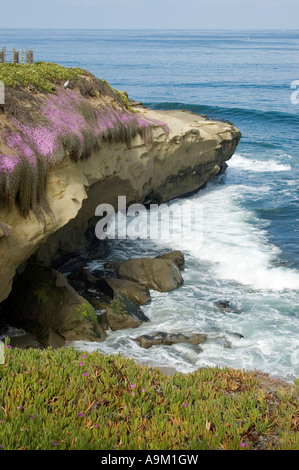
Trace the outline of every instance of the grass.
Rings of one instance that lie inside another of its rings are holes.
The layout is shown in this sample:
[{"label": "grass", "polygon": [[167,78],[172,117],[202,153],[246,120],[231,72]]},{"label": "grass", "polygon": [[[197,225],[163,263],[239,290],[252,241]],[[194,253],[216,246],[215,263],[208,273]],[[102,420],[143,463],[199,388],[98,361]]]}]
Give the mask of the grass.
[{"label": "grass", "polygon": [[55,85],[60,84],[69,80],[76,80],[78,76],[86,73],[83,69],[77,68],[66,68],[55,63],[39,62],[32,64],[14,64],[12,63],[0,64],[0,80],[7,86],[13,87],[13,88],[31,85],[37,89],[37,90],[51,93],[55,92]]},{"label": "grass", "polygon": [[263,388],[254,374],[230,369],[206,368],[187,375],[179,373],[172,377],[165,376],[158,370],[137,365],[132,361],[119,356],[105,356],[98,352],[84,353],[71,348],[57,350],[13,349],[6,346],[6,364],[0,366],[0,448],[10,450],[39,450],[65,449],[72,450],[151,450],[204,450],[299,449],[298,432],[298,397],[295,389],[284,388],[275,390]]},{"label": "grass", "polygon": [[[44,62],[39,61],[33,64],[18,64],[10,63],[0,64],[0,79],[5,85],[13,88],[33,86],[35,88],[40,91],[52,93],[56,92],[56,86],[64,83],[68,80],[77,80],[80,75],[86,75],[87,72],[83,69],[74,67],[68,68],[62,66],[54,63]],[[126,95],[122,92],[114,88],[106,81],[102,79],[98,79],[103,83],[113,92],[117,95],[124,105],[126,109],[132,111],[129,105],[129,101]],[[91,96],[98,97],[98,94],[96,90],[91,90]]]}]

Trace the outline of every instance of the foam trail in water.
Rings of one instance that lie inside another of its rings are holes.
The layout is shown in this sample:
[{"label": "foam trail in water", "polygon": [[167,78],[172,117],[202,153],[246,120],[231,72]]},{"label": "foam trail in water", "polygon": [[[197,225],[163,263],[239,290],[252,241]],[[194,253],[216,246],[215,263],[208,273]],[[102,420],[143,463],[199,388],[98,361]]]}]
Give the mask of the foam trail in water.
[{"label": "foam trail in water", "polygon": [[272,159],[264,161],[245,157],[237,154],[236,153],[231,161],[230,160],[229,167],[232,168],[238,168],[245,171],[256,172],[260,173],[269,172],[285,172],[291,170],[291,166],[287,164],[284,164]]}]

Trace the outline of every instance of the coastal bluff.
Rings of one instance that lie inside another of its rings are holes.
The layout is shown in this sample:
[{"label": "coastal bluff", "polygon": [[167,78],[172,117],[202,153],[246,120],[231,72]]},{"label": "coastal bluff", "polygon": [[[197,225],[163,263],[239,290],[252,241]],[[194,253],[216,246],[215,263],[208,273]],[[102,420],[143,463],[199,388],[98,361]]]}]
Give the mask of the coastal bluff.
[{"label": "coastal bluff", "polygon": [[86,71],[81,70],[65,84],[63,79],[55,78],[52,90],[38,88],[35,84],[29,83],[6,87],[6,99],[0,110],[0,302],[8,298],[16,273],[21,272],[28,259],[35,253],[39,262],[47,266],[55,257],[74,252],[84,243],[84,234],[95,219],[95,210],[98,205],[105,203],[113,205],[117,209],[118,196],[126,196],[127,203],[159,204],[198,189],[223,170],[226,161],[233,156],[242,134],[232,123],[213,120],[184,111],[154,111],[141,106],[130,107],[126,96]]}]

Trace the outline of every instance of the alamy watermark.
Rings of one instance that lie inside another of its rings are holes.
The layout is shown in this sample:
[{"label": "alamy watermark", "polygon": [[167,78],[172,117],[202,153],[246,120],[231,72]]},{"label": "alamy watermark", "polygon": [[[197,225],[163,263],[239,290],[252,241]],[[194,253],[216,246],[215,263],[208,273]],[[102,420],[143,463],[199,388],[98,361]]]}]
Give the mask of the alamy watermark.
[{"label": "alamy watermark", "polygon": [[299,80],[294,80],[291,84],[291,88],[295,90],[291,95],[291,103],[295,105],[299,104]]},{"label": "alamy watermark", "polygon": [[197,243],[201,244],[203,236],[203,206],[197,203],[193,204],[191,201],[188,205],[172,204],[150,204],[147,209],[143,204],[132,204],[127,209],[126,196],[119,196],[117,210],[110,204],[101,204],[96,208],[95,215],[101,218],[95,228],[96,237],[101,240],[106,239],[147,239],[168,241],[179,240],[188,237],[196,237]]},{"label": "alamy watermark", "polygon": [[3,82],[1,80],[0,83],[0,105],[3,104],[5,104],[5,87]]},{"label": "alamy watermark", "polygon": [[4,351],[5,351],[4,343],[0,340],[0,365],[3,364],[1,365],[5,364],[5,355]]}]

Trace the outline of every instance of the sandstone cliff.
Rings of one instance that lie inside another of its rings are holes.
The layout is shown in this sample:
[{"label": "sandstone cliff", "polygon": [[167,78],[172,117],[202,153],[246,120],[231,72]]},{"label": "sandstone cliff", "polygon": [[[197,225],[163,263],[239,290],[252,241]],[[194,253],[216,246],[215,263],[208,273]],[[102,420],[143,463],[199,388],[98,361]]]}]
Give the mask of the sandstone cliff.
[{"label": "sandstone cliff", "polygon": [[7,95],[7,103],[0,118],[0,302],[8,296],[17,269],[38,249],[38,259],[46,263],[56,255],[73,251],[80,243],[97,206],[102,203],[109,203],[116,207],[118,195],[126,196],[128,205],[134,202],[147,203],[160,203],[198,189],[219,172],[224,164],[234,153],[241,136],[240,131],[231,123],[214,121],[185,111],[158,112],[140,107],[131,112],[108,85],[86,72],[66,88],[58,84],[54,94],[42,93],[36,90],[20,89],[9,89]]}]

